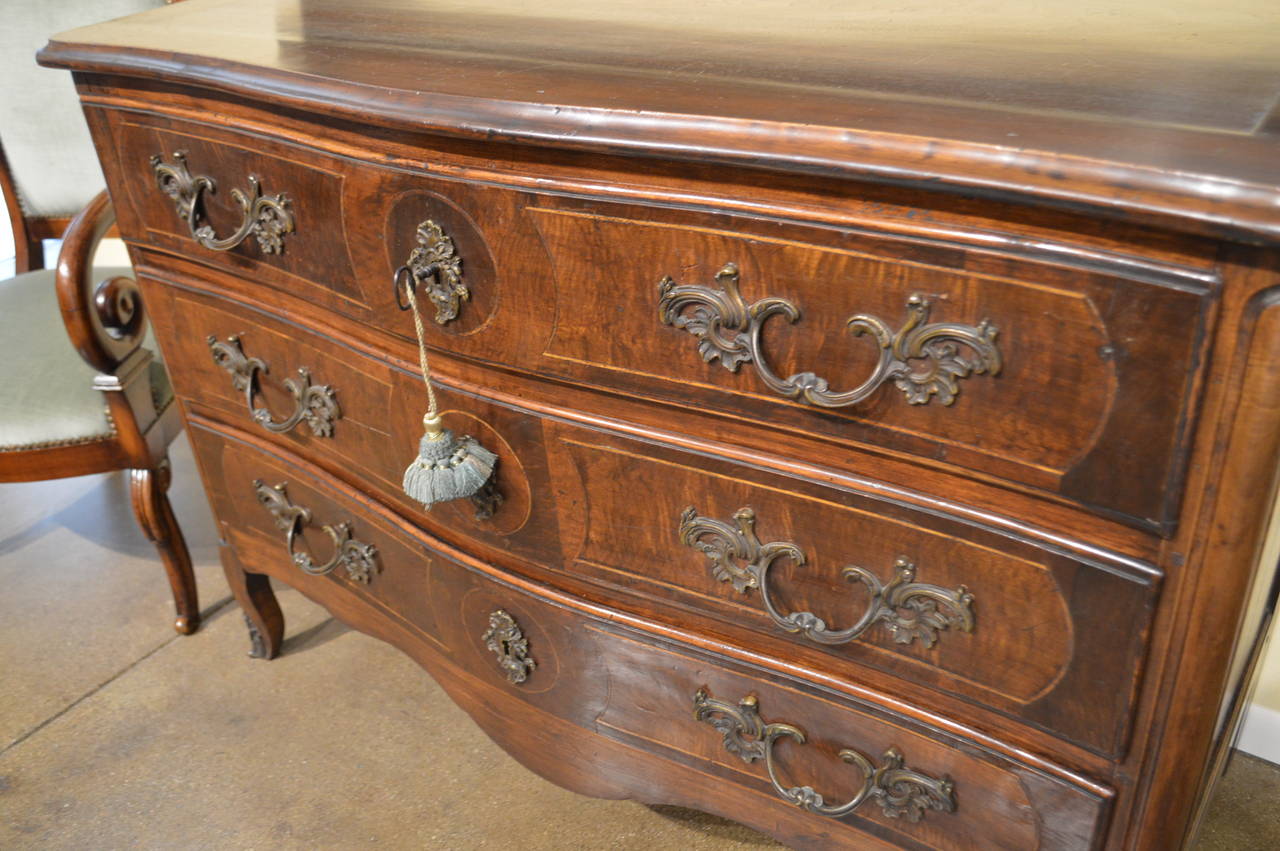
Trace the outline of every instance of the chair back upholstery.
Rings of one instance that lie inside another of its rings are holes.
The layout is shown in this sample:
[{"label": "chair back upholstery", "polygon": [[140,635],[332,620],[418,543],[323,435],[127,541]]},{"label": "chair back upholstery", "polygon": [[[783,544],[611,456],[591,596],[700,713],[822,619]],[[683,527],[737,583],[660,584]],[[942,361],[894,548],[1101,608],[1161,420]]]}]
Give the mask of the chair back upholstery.
[{"label": "chair back upholstery", "polygon": [[0,188],[5,194],[14,232],[19,272],[43,267],[42,238],[58,238],[69,220],[105,187],[105,183],[71,78],[65,71],[42,68],[35,64],[35,54],[55,33],[164,5],[163,0],[4,0],[0,40]]}]

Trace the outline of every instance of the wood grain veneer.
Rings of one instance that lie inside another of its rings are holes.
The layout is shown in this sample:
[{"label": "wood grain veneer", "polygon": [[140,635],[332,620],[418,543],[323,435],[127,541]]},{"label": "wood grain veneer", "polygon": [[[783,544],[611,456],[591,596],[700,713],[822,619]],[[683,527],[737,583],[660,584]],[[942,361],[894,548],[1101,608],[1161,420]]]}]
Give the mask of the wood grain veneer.
[{"label": "wood grain veneer", "polygon": [[[418,660],[501,745],[540,774],[584,793],[692,805],[745,821],[799,847],[1170,849],[1186,843],[1230,741],[1260,622],[1245,601],[1276,569],[1259,561],[1280,462],[1278,260],[1275,9],[1212,10],[1190,2],[1125,8],[1066,49],[1061,34],[1091,14],[1087,4],[964,9],[969,42],[945,36],[958,8],[901,16],[878,4],[817,4],[800,17],[752,0],[757,15],[649,4],[605,9],[565,0],[518,12],[495,3],[304,0],[262,8],[245,0],[200,0],[56,37],[40,61],[72,70],[224,537],[224,565],[261,657],[278,653],[284,627],[267,579],[286,582]],[[447,238],[467,290],[454,318],[426,332],[448,421],[498,452],[497,503],[459,502],[424,512],[397,489],[417,437],[421,401],[412,323],[397,307],[391,275],[431,233]],[[905,340],[909,312],[923,304],[954,349],[922,349],[854,406],[827,408],[778,391],[791,380],[822,394],[851,387],[876,370],[876,343],[849,333],[850,318]],[[837,819],[816,813],[855,794],[862,777],[841,747],[880,762],[898,748],[923,808],[913,822],[885,787]],[[897,602],[858,635],[829,645],[815,639],[854,622],[904,559],[940,609]],[[330,429],[265,429],[295,406],[300,368],[332,397]],[[188,222],[158,180],[152,158],[212,179]],[[377,555],[376,569],[309,576],[345,534]],[[261,361],[250,400],[213,355],[209,338]],[[891,624],[946,612],[971,594],[968,628],[953,616],[897,642]],[[742,588],[756,545],[795,545]],[[701,353],[694,335],[718,310],[730,332]],[[793,306],[761,323],[757,340],[735,337],[774,298]],[[312,519],[277,521],[261,500],[306,505]],[[946,362],[955,379],[919,396],[926,369]],[[230,190],[266,198],[256,227]],[[757,757],[773,730],[775,784]],[[244,223],[245,239],[223,251],[209,247]],[[736,540],[742,551],[718,569],[709,558]],[[671,309],[673,286],[699,295]],[[876,581],[841,578],[854,565]]]}]

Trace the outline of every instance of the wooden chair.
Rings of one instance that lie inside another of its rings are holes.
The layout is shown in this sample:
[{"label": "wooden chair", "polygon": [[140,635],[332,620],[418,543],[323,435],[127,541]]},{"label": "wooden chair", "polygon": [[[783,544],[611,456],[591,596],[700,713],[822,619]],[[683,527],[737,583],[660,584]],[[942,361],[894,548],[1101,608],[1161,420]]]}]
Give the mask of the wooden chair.
[{"label": "wooden chair", "polygon": [[[100,172],[73,90],[62,91],[66,75],[35,68],[34,51],[54,31],[158,4],[147,0],[116,0],[112,3],[20,3],[6,10],[6,33],[0,52],[7,86],[22,86],[21,92],[0,99],[0,141],[8,142],[9,129],[22,148],[22,156],[9,157],[0,143],[0,183],[14,231],[17,276],[0,280],[0,335],[5,355],[0,361],[0,482],[32,481],[128,469],[133,510],[146,536],[156,545],[172,588],[176,610],[175,629],[185,635],[199,626],[197,593],[188,549],[166,495],[171,475],[166,449],[181,430],[181,419],[165,371],[147,337],[147,322],[130,268],[93,268],[96,246],[114,224],[114,214],[102,184]],[[44,137],[63,155],[72,154],[77,168],[44,173],[62,197],[31,198],[41,186],[40,161],[49,151],[36,148]],[[44,269],[42,239],[62,237],[63,243],[55,271]],[[23,25],[33,30],[28,43],[7,43]],[[85,194],[70,210],[60,209],[78,189]],[[80,150],[66,152],[68,138],[82,138]],[[48,93],[32,92],[35,85],[47,87]],[[50,6],[58,19],[49,23]]]}]

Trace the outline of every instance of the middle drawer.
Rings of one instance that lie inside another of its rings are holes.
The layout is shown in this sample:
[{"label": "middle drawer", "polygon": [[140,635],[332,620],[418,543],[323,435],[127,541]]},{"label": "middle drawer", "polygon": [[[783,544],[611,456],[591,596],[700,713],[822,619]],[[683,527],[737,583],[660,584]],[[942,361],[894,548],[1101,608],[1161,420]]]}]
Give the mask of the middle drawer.
[{"label": "middle drawer", "polygon": [[732,459],[697,454],[573,422],[572,410],[555,419],[479,396],[441,388],[447,426],[473,435],[500,456],[495,492],[479,503],[454,502],[426,512],[399,491],[400,475],[416,449],[423,403],[419,377],[358,354],[328,338],[235,303],[143,280],[177,392],[192,410],[258,431],[353,484],[370,490],[430,533],[461,547],[506,553],[512,565],[558,574],[623,609],[703,630],[777,658],[929,702],[929,693],[946,693],[948,711],[958,703],[975,719],[990,709],[1107,756],[1122,753],[1143,663],[1159,575],[1147,565],[1118,558],[1096,561],[939,512],[929,512],[876,495],[752,468]]}]

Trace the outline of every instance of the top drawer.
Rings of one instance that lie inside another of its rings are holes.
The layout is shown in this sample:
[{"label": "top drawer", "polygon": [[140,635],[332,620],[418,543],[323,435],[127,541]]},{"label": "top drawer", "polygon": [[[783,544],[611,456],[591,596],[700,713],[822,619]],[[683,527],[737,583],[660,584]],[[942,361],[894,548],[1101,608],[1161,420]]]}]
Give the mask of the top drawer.
[{"label": "top drawer", "polygon": [[[205,126],[90,109],[99,138],[117,145],[111,183],[128,191],[116,204],[127,237],[233,269],[254,280],[411,341],[412,321],[396,308],[391,273],[407,263],[438,291],[430,343],[454,353],[584,385],[715,413],[746,425],[791,432],[790,443],[817,440],[837,448],[867,448],[1062,495],[1088,508],[1159,532],[1170,529],[1213,292],[1193,275],[1095,252],[1056,251],[1071,262],[1047,262],[1053,250],[1003,253],[947,241],[801,224],[771,218],[618,203],[403,172]],[[855,466],[854,452],[822,453],[825,464]]]}]

